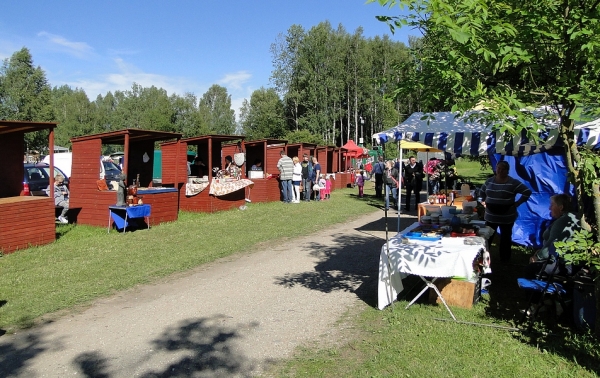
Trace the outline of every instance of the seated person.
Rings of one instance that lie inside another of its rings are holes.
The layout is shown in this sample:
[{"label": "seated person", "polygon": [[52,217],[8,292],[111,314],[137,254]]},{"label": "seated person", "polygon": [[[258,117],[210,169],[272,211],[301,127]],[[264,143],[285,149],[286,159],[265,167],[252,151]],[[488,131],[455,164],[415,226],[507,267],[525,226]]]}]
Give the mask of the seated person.
[{"label": "seated person", "polygon": [[205,175],[205,170],[206,166],[205,165],[200,157],[196,157],[193,164],[190,168],[191,176],[201,177]]},{"label": "seated person", "polygon": [[[68,220],[66,219],[66,215],[69,209],[69,190],[64,183],[64,176],[59,174],[55,176],[54,189],[53,193],[55,205],[63,208],[61,214],[57,219],[62,223],[68,223]],[[50,190],[47,191],[50,193]]]},{"label": "seated person", "polygon": [[233,161],[233,158],[229,155],[228,154],[225,158],[225,168],[224,170],[228,176],[238,179],[240,178],[240,170],[237,166]]},{"label": "seated person", "polygon": [[[554,242],[568,240],[573,236],[574,232],[581,228],[579,221],[575,214],[569,212],[571,200],[569,196],[565,194],[559,194],[551,197],[549,210],[553,221],[550,227],[544,231],[542,236],[543,240],[542,248],[536,251],[530,258],[530,263],[526,271],[527,276],[533,278],[541,269],[544,263],[549,257],[550,252],[555,250]],[[552,273],[558,261],[554,262],[550,262],[546,265],[545,272],[548,274]],[[563,274],[569,273],[567,268],[562,269],[560,268],[554,272]]]},{"label": "seated person", "polygon": [[256,159],[251,167],[251,171],[261,171],[263,170],[262,165],[262,161],[260,159]]}]

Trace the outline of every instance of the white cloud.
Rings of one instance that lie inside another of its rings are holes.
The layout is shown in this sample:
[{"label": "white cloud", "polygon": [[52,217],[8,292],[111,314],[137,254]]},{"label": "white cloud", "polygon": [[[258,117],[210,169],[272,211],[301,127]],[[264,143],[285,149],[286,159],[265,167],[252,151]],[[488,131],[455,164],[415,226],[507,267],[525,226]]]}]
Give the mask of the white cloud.
[{"label": "white cloud", "polygon": [[249,72],[245,71],[238,71],[238,72],[226,74],[222,79],[220,79],[218,83],[234,91],[238,91],[243,89],[244,84],[250,80],[252,76]]},{"label": "white cloud", "polygon": [[51,47],[56,48],[61,51],[66,52],[79,58],[83,58],[89,55],[93,52],[93,48],[84,42],[76,42],[70,41],[65,38],[61,36],[42,31],[37,34],[38,37],[44,38],[49,42]]},{"label": "white cloud", "polygon": [[191,92],[201,96],[200,90],[206,91],[206,89],[183,77],[174,77],[144,72],[134,65],[125,61],[121,58],[114,58],[114,72],[111,72],[99,75],[98,79],[82,79],[67,83],[66,84],[72,87],[82,88],[91,100],[94,100],[98,94],[104,95],[109,91],[113,93],[118,90],[123,91],[130,90],[134,82],[146,88],[153,86],[167,90],[168,95],[174,94],[183,95],[187,92]]}]

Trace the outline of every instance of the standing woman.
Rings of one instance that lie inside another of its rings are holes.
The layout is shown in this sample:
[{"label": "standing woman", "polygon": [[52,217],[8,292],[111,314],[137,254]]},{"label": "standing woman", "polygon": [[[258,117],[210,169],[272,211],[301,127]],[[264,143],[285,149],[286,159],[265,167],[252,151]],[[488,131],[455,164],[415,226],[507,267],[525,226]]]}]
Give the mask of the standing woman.
[{"label": "standing woman", "polygon": [[397,199],[398,177],[398,170],[394,166],[394,162],[390,160],[386,162],[385,167],[383,178],[385,191],[385,210],[389,210],[390,206],[390,194],[392,197],[392,207],[397,209]]},{"label": "standing woman", "polygon": [[293,171],[292,182],[293,187],[292,198],[292,203],[300,203],[300,184],[302,180],[302,167],[297,156],[294,156],[292,160],[294,165]]},{"label": "standing woman", "polygon": [[[517,208],[528,200],[532,193],[523,183],[509,176],[508,174],[510,167],[508,163],[504,161],[500,161],[496,167],[496,172],[494,176],[488,179],[480,189],[480,195],[485,205],[485,218],[486,224],[496,231],[500,229],[500,242],[499,246],[500,260],[505,263],[510,261],[512,245],[512,230],[515,222],[518,215]],[[520,195],[519,200],[516,199],[518,193]]]}]

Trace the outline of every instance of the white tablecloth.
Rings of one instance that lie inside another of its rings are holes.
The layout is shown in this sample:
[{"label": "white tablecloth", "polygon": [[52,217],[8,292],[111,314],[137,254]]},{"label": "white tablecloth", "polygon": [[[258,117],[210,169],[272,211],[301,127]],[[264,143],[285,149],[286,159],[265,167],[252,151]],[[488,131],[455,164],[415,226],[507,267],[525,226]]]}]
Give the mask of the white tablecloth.
[{"label": "white tablecloth", "polygon": [[[481,250],[485,248],[485,239],[480,237],[444,237],[437,241],[420,241],[409,239],[410,244],[403,244],[401,235],[417,227],[419,223],[415,223],[389,240],[389,260],[388,256],[388,248],[385,243],[381,250],[379,268],[378,301],[378,308],[382,309],[392,303],[403,289],[401,279],[409,274],[417,275],[425,277],[459,277],[470,278],[473,273],[473,261]],[[389,269],[392,273],[390,278]]]}]

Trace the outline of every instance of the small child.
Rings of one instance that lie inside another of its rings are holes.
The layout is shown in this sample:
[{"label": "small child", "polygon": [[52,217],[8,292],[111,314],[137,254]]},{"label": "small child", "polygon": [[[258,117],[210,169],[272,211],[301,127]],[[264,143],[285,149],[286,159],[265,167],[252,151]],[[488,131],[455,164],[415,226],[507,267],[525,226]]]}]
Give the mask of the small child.
[{"label": "small child", "polygon": [[364,186],[364,177],[362,169],[356,176],[356,185],[358,186],[359,192],[359,198],[363,198],[364,194],[363,192]]},{"label": "small child", "polygon": [[326,179],[325,192],[326,190],[326,199],[330,199],[330,195],[332,186],[331,176],[328,176]]},{"label": "small child", "polygon": [[325,200],[326,198],[326,183],[325,176],[323,173],[318,180],[318,184],[320,191],[320,200]]}]

